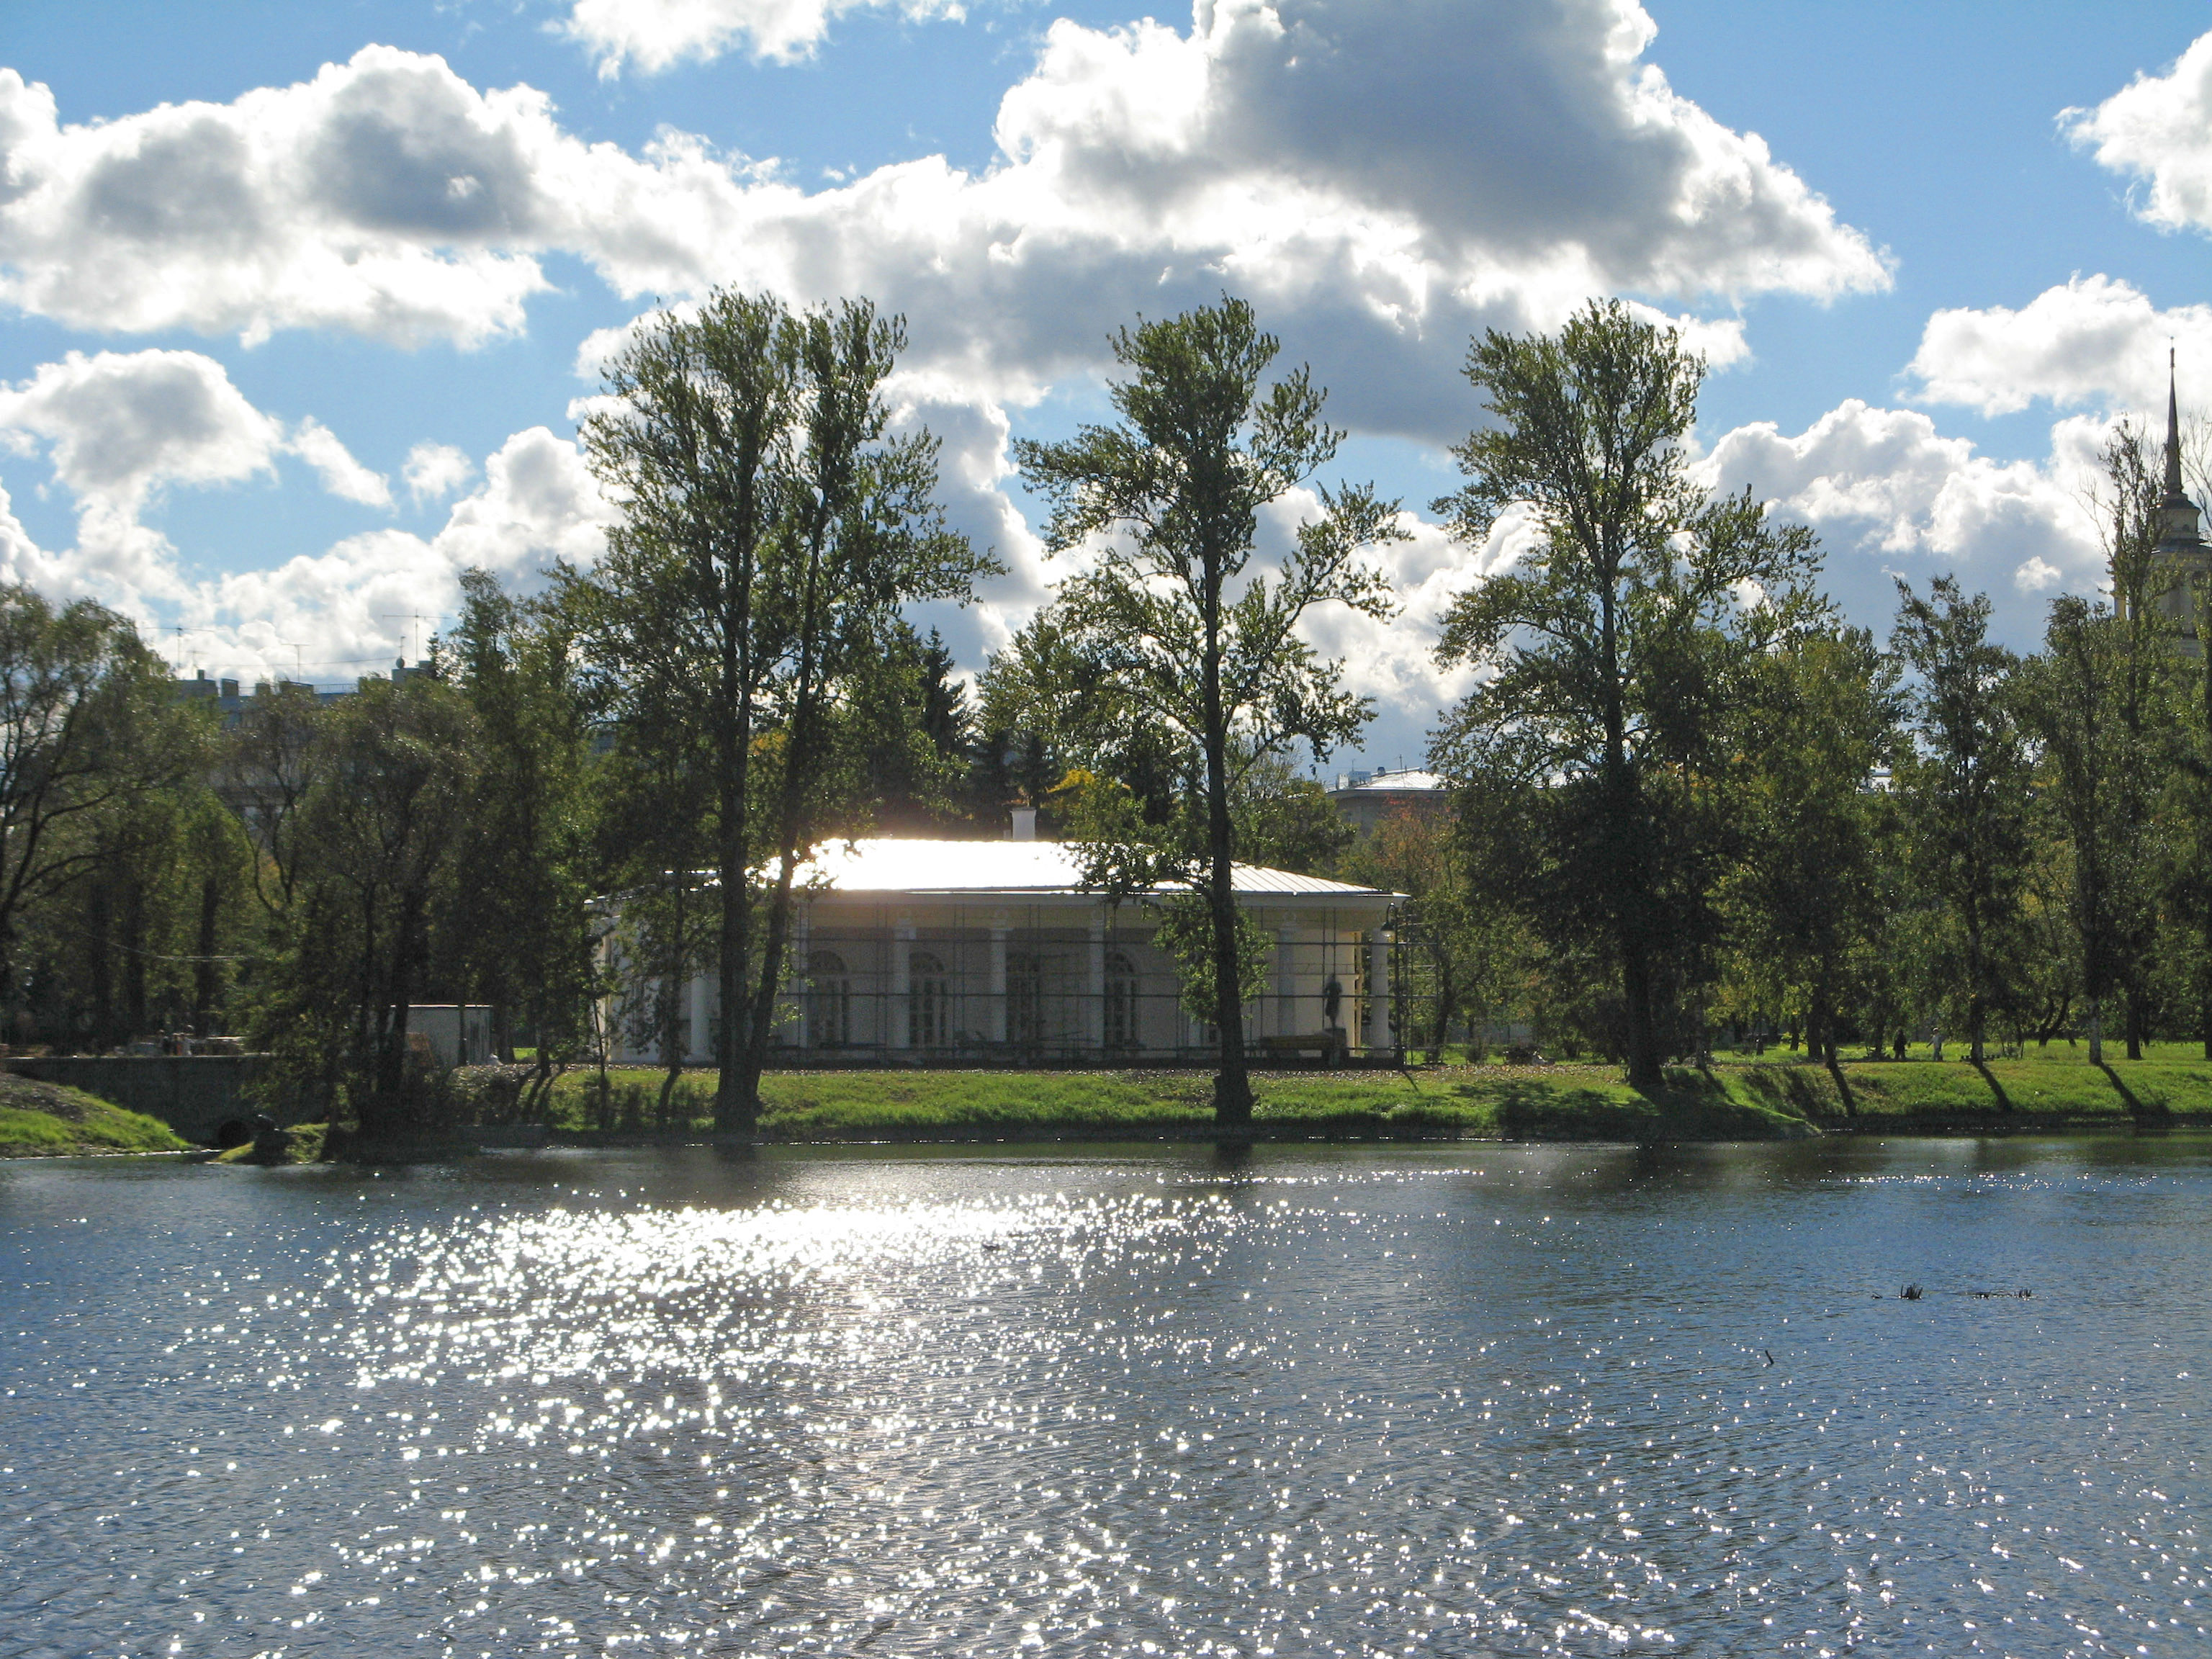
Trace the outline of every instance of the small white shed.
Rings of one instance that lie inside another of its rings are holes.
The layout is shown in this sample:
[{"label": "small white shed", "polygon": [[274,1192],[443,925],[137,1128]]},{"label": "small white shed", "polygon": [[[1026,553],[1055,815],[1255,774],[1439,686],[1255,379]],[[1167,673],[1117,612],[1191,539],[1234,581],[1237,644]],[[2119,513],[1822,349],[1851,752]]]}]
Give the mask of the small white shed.
[{"label": "small white shed", "polygon": [[488,1005],[410,1005],[408,1032],[425,1037],[441,1070],[488,1063],[497,1057],[492,1053],[491,1007]]}]

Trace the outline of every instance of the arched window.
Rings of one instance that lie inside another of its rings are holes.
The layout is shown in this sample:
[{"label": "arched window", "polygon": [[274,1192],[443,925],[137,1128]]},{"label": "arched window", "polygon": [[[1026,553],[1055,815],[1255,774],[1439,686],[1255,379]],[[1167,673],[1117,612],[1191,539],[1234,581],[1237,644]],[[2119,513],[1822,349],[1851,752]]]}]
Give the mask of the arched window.
[{"label": "arched window", "polygon": [[1042,964],[1034,952],[1009,952],[1006,960],[1006,1035],[1009,1044],[1019,1048],[1041,1047],[1045,1036]]},{"label": "arched window", "polygon": [[1118,950],[1107,951],[1104,960],[1104,1000],[1103,1033],[1104,1046],[1109,1049],[1129,1049],[1139,1047],[1138,1010],[1138,981],[1134,964],[1125,953]]},{"label": "arched window", "polygon": [[914,951],[909,957],[908,1047],[923,1048],[944,1046],[948,1039],[948,995],[945,966],[938,957],[927,952]]},{"label": "arched window", "polygon": [[851,981],[844,961],[834,952],[817,951],[808,957],[808,1024],[812,1047],[836,1049],[851,1044]]}]

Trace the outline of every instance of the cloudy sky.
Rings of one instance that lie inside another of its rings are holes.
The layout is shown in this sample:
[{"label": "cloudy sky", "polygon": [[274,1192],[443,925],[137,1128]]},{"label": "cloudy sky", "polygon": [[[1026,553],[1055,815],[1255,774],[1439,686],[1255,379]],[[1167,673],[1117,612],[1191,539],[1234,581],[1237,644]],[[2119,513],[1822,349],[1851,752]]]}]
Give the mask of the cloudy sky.
[{"label": "cloudy sky", "polygon": [[7,4],[0,58],[0,574],[130,611],[184,670],[341,684],[417,647],[451,613],[459,570],[480,564],[526,584],[552,557],[592,558],[605,514],[573,442],[604,343],[643,312],[723,283],[800,300],[864,293],[910,319],[899,409],[945,440],[946,496],[958,523],[1009,565],[977,607],[927,617],[977,667],[1055,580],[1006,457],[1010,435],[1057,435],[1101,413],[1106,335],[1118,323],[1240,293],[1331,389],[1346,473],[1403,498],[1413,537],[1392,554],[1405,613],[1389,626],[1323,617],[1315,633],[1380,704],[1369,761],[1413,760],[1453,682],[1427,660],[1441,607],[1512,550],[1449,545],[1427,507],[1455,479],[1443,448],[1477,417],[1459,368],[1472,331],[1548,328],[1596,293],[1680,320],[1713,364],[1698,441],[1717,484],[1753,486],[1820,531],[1832,589],[1858,621],[1887,626],[1892,580],[1951,571],[1991,594],[2010,641],[2032,644],[2051,597],[2099,580],[2085,471],[2110,420],[2158,404],[2170,339],[2180,353],[2184,402],[2212,408],[2212,33],[2205,6],[1634,0],[1207,0],[1151,18],[1108,0],[239,0],[218,8],[79,0],[70,7]]}]

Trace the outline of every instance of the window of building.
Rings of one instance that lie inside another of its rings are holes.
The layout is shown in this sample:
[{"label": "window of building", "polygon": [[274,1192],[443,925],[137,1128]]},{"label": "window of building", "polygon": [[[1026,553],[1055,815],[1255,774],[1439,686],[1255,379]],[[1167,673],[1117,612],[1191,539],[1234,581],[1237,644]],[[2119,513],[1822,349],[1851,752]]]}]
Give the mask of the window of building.
[{"label": "window of building", "polygon": [[1104,1003],[1102,1035],[1105,1047],[1110,1049],[1127,1049],[1139,1047],[1138,984],[1135,966],[1127,955],[1119,950],[1107,952],[1104,961]]},{"label": "window of building", "polygon": [[948,1042],[948,990],[945,967],[939,959],[928,952],[915,951],[909,957],[908,1046],[918,1048],[941,1047]]},{"label": "window of building", "polygon": [[808,957],[808,1017],[810,1041],[816,1048],[834,1048],[849,1046],[851,1040],[851,981],[845,962],[834,952],[817,951]]}]

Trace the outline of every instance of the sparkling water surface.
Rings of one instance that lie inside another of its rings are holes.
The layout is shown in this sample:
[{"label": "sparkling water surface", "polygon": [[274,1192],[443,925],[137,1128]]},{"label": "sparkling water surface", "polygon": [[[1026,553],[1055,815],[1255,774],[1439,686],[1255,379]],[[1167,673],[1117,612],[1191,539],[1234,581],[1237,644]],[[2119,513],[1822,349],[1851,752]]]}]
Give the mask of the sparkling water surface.
[{"label": "sparkling water surface", "polygon": [[1675,1654],[2206,1655],[2212,1595],[2201,1532],[2212,1449],[2212,1143],[2179,1137],[2104,1141],[1837,1142],[1674,1149],[1496,1147],[866,1151],[497,1154],[451,1167],[258,1170],[114,1160],[0,1167],[0,1654]]}]

